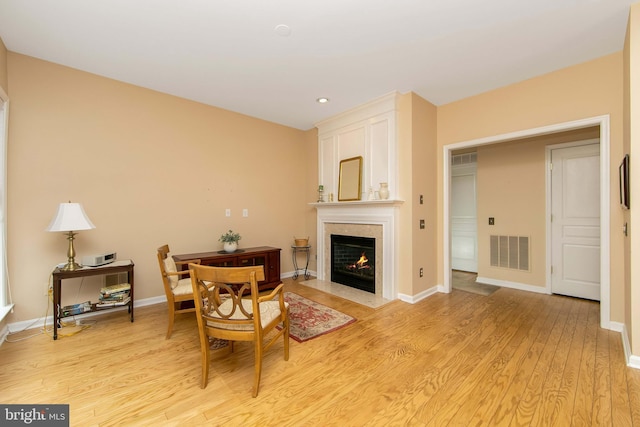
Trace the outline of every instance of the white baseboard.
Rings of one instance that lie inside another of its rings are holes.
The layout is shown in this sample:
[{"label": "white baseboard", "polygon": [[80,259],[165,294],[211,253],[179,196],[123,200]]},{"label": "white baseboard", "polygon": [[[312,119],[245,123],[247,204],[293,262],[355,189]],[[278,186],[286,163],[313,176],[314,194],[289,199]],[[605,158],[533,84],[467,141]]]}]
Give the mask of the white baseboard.
[{"label": "white baseboard", "polygon": [[[53,325],[53,316],[48,316],[39,318],[16,322],[8,324],[0,331],[0,345],[4,342],[9,334],[37,328],[41,328]],[[134,308],[147,306],[157,304],[162,304],[166,303],[166,296],[163,295],[134,301]],[[128,306],[123,306],[107,310],[94,312],[84,313],[73,316],[75,320],[97,317],[109,312],[127,310]]]},{"label": "white baseboard", "polygon": [[431,288],[421,292],[415,295],[398,294],[398,298],[402,301],[414,304],[436,293],[440,292],[438,285]]},{"label": "white baseboard", "polygon": [[631,367],[629,368],[640,369],[640,356],[630,355],[628,359],[628,360],[627,366]]},{"label": "white baseboard", "polygon": [[630,342],[627,329],[625,324],[617,322],[610,322],[610,330],[620,332],[622,340],[624,353],[627,366],[636,369],[640,369],[640,356],[636,356],[631,353],[631,349]]},{"label": "white baseboard", "polygon": [[0,345],[2,345],[6,339],[9,333],[9,330],[8,325],[5,324],[1,331],[0,332]]},{"label": "white baseboard", "polygon": [[476,281],[477,283],[481,283],[491,285],[508,288],[520,290],[537,293],[550,294],[545,287],[534,286],[520,283],[495,279],[477,276]]}]

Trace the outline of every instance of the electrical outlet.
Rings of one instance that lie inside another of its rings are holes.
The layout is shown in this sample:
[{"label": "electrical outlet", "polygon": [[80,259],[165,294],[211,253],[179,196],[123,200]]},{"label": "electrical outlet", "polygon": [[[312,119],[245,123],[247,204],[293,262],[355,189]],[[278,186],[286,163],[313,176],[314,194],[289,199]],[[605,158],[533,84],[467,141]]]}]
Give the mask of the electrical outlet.
[{"label": "electrical outlet", "polygon": [[419,273],[419,277],[423,277],[424,272],[422,267],[421,269],[420,267]]},{"label": "electrical outlet", "polygon": [[242,215],[243,217],[247,217],[249,216],[248,212],[248,208],[247,210],[246,208],[242,210]]},{"label": "electrical outlet", "polygon": [[226,217],[230,217],[231,215],[231,209],[227,208],[226,210],[225,208],[225,215]]}]

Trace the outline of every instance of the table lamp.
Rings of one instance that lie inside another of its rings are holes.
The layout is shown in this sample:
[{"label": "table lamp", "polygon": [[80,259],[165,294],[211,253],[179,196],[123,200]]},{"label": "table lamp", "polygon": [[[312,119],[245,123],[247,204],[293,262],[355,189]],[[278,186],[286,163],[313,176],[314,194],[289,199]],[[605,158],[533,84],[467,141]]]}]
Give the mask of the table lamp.
[{"label": "table lamp", "polygon": [[94,225],[89,219],[84,211],[83,207],[78,203],[69,203],[61,203],[58,208],[56,215],[46,230],[52,232],[66,232],[69,243],[67,255],[68,261],[60,270],[68,271],[80,270],[81,266],[75,262],[75,252],[73,242],[76,233],[73,231],[95,229]]}]

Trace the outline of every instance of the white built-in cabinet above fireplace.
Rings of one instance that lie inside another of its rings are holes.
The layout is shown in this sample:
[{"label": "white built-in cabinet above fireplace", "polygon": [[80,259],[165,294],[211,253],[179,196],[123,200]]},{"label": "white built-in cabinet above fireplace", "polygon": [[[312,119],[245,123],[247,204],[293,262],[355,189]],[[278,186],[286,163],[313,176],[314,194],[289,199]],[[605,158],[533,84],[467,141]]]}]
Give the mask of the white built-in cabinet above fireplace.
[{"label": "white built-in cabinet above fireplace", "polygon": [[366,202],[370,190],[378,191],[382,182],[388,183],[390,200],[399,199],[397,156],[397,114],[398,94],[394,92],[359,107],[316,124],[318,131],[318,174],[318,184],[324,186],[324,199],[328,202],[328,195],[333,194],[337,202],[339,167],[341,160],[361,156],[363,160],[362,171],[361,200]]}]

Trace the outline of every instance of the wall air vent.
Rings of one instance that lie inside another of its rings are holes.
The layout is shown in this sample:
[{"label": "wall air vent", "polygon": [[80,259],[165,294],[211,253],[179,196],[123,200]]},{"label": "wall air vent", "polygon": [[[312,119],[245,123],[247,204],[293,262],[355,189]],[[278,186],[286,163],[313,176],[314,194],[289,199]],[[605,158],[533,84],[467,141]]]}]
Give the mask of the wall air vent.
[{"label": "wall air vent", "polygon": [[451,164],[454,165],[458,165],[473,164],[477,162],[477,154],[476,152],[473,152],[469,153],[456,155],[452,155],[451,158]]},{"label": "wall air vent", "polygon": [[530,263],[529,258],[530,253],[529,246],[529,237],[525,236],[506,236],[490,235],[490,266],[505,268],[528,271]]}]

